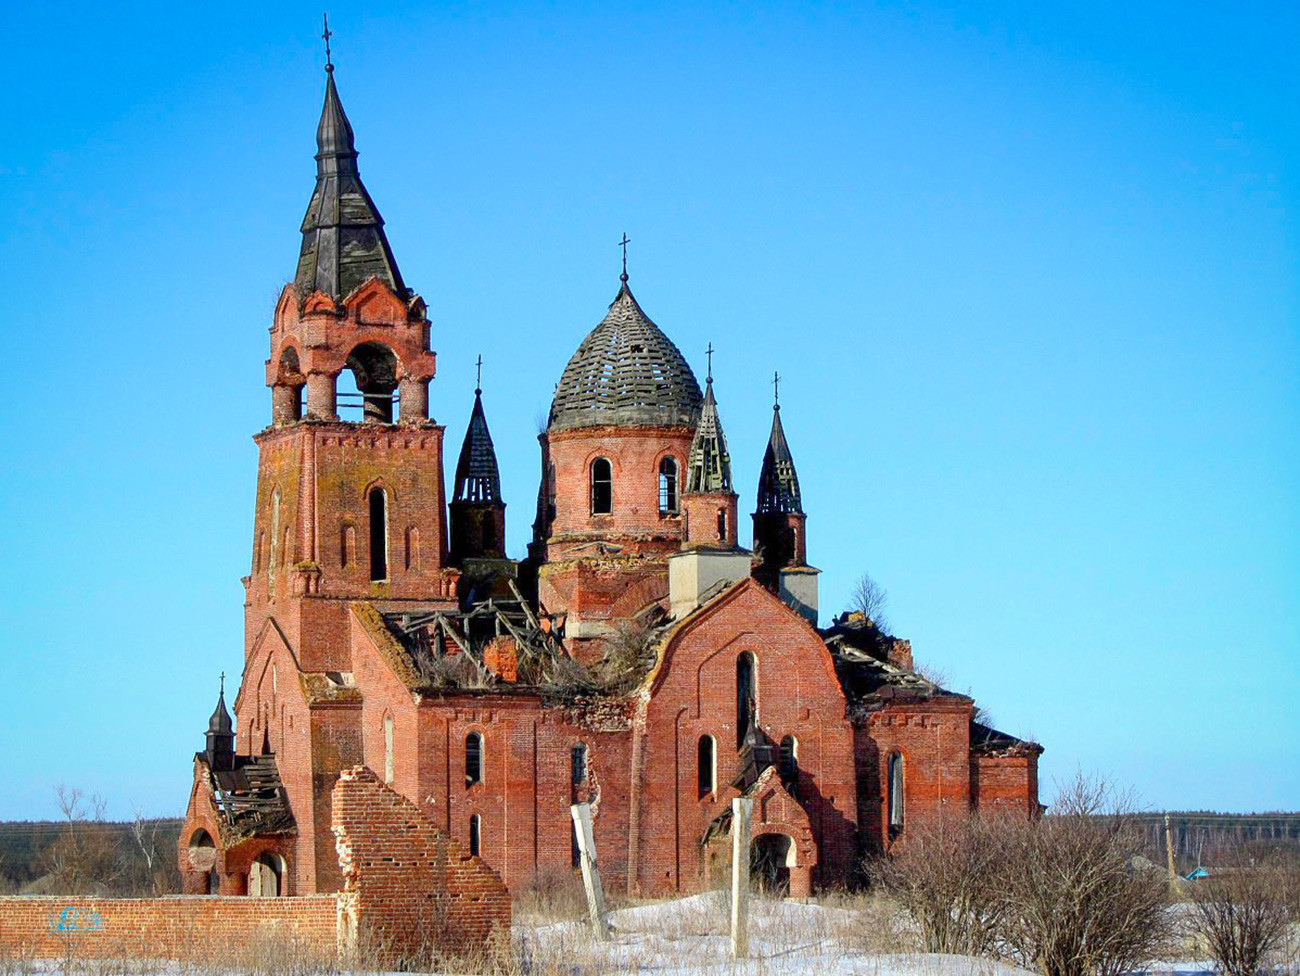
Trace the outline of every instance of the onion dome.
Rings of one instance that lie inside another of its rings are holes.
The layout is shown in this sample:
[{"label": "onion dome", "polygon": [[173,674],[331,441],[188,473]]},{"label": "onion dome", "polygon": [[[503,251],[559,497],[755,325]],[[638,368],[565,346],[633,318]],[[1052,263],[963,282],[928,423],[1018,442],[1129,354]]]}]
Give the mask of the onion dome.
[{"label": "onion dome", "polygon": [[776,513],[803,514],[799,484],[792,457],[781,423],[779,404],[774,406],[773,420],[769,441],[762,464],[758,489],[757,513]]},{"label": "onion dome", "polygon": [[383,228],[384,222],[359,176],[353,129],[341,105],[331,65],[327,65],[327,81],[325,99],[317,133],[317,182],[301,227],[303,239],[294,285],[300,299],[318,290],[339,302],[370,278],[376,276],[401,297],[408,296]]},{"label": "onion dome", "polygon": [[642,310],[624,281],[605,318],[587,335],[567,365],[558,384],[551,409],[548,429],[556,430],[600,426],[696,426],[703,400],[697,380],[680,351]]}]

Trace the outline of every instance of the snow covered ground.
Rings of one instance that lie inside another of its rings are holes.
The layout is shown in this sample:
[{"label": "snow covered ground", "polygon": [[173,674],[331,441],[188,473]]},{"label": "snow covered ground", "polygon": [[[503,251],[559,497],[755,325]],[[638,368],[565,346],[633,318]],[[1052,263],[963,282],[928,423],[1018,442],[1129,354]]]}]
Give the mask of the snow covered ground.
[{"label": "snow covered ground", "polygon": [[[535,927],[515,926],[523,958],[544,973],[566,960],[574,974],[637,972],[676,976],[892,976],[1032,976],[1025,969],[980,957],[870,951],[871,944],[883,941],[867,928],[880,922],[845,909],[764,899],[751,900],[750,958],[742,963],[730,958],[727,896],[719,891],[701,895],[613,912],[609,918],[613,932],[609,943],[595,943],[585,922],[565,922]],[[1184,976],[1206,972],[1204,965],[1175,969],[1163,967],[1162,972]]]}]

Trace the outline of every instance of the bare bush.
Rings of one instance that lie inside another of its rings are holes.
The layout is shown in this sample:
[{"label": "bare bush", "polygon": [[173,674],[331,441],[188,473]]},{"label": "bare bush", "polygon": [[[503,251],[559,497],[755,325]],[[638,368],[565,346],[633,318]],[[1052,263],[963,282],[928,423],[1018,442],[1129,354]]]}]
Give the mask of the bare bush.
[{"label": "bare bush", "polygon": [[870,625],[882,633],[888,632],[889,624],[886,617],[886,610],[888,603],[888,592],[868,574],[864,572],[857,582],[851,595],[851,609],[863,615]]},{"label": "bare bush", "polygon": [[897,856],[876,858],[868,866],[869,876],[886,890],[905,909],[919,927],[924,951],[965,955],[985,955],[993,953],[1006,917],[1007,902],[1001,886],[1007,851],[1006,832],[974,815],[914,832],[908,838],[905,851]]},{"label": "bare bush", "polygon": [[86,797],[81,790],[60,785],[56,788],[56,797],[64,825],[59,834],[41,854],[40,862],[56,892],[71,894],[95,894],[110,890],[122,874],[123,867],[116,842],[104,821],[105,801],[97,795]]},{"label": "bare bush", "polygon": [[1058,795],[1052,814],[1037,821],[1005,825],[1007,846],[1003,881],[1008,908],[1000,932],[1003,951],[1017,961],[1050,976],[1114,976],[1140,968],[1142,963],[1161,954],[1170,941],[1171,930],[1166,879],[1160,872],[1145,872],[1131,868],[1132,857],[1141,849],[1141,838],[1129,815],[1129,803],[1103,780],[1090,780],[1080,775]]},{"label": "bare bush", "polygon": [[1221,971],[1233,976],[1255,976],[1265,970],[1271,954],[1282,945],[1295,912],[1290,890],[1296,880],[1277,858],[1252,858],[1246,849],[1238,847],[1214,855],[1211,862],[1218,865],[1212,875],[1191,885],[1192,909],[1187,921],[1192,934],[1201,941]]}]

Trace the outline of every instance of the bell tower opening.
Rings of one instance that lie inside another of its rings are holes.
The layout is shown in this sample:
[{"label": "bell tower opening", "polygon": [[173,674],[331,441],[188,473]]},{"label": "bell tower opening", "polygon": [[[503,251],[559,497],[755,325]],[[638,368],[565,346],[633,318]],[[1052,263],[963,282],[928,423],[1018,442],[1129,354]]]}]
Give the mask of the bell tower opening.
[{"label": "bell tower opening", "polygon": [[398,360],[392,350],[380,343],[366,342],[357,346],[347,357],[346,370],[351,376],[341,377],[342,387],[336,394],[340,414],[344,419],[353,420],[358,419],[364,423],[389,424],[397,420],[399,403],[397,374]]}]

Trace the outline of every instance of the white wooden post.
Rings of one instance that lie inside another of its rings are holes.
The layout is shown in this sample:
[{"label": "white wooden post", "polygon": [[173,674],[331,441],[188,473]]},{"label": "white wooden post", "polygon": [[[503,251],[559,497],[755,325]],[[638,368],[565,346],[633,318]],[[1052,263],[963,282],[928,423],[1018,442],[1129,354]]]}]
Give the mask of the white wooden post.
[{"label": "white wooden post", "polygon": [[590,807],[589,803],[576,803],[570,807],[579,848],[580,862],[593,934],[598,941],[607,941],[609,932],[605,916],[603,892],[598,869]]},{"label": "white wooden post", "polygon": [[732,821],[731,825],[732,847],[731,930],[731,946],[733,959],[743,959],[748,957],[748,916],[750,857],[750,829],[753,801],[752,797],[735,797],[732,802]]}]

